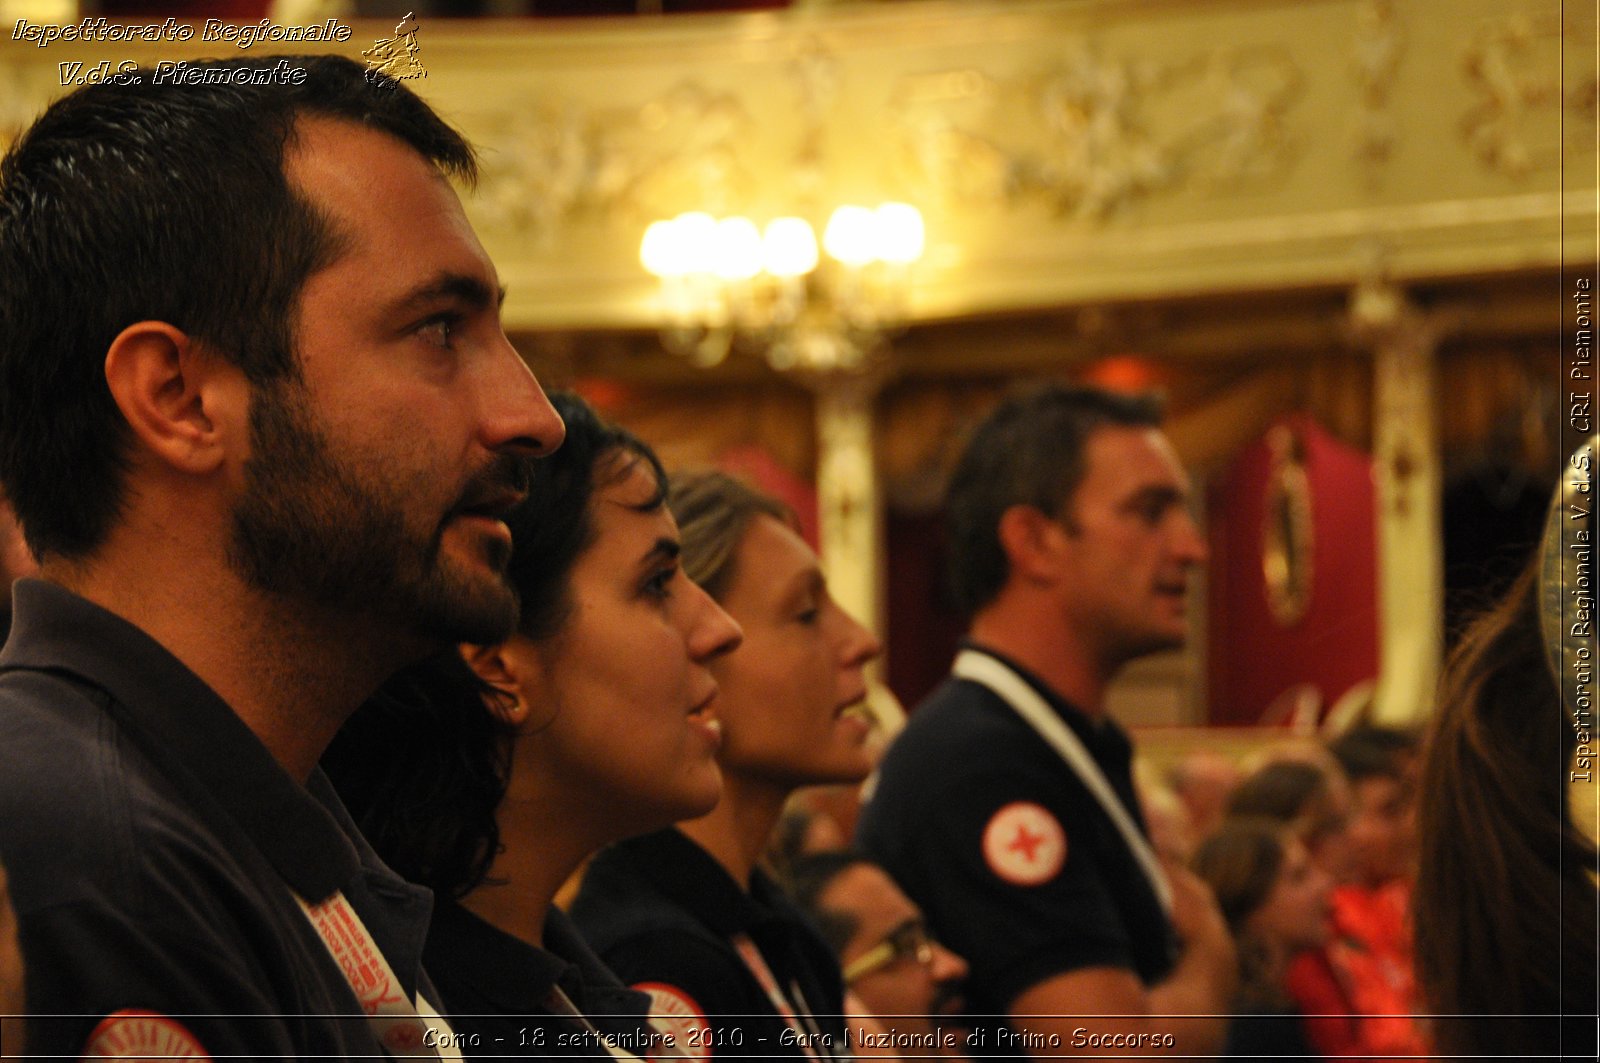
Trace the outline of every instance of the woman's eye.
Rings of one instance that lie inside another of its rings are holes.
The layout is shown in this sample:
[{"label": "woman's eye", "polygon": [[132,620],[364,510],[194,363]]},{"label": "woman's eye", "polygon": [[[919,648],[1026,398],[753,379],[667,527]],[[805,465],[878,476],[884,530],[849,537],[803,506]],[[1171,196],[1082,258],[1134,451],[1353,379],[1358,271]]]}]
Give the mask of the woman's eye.
[{"label": "woman's eye", "polygon": [[665,600],[671,596],[671,585],[677,573],[676,567],[662,570],[650,576],[643,585],[643,592],[646,596],[659,600]]}]

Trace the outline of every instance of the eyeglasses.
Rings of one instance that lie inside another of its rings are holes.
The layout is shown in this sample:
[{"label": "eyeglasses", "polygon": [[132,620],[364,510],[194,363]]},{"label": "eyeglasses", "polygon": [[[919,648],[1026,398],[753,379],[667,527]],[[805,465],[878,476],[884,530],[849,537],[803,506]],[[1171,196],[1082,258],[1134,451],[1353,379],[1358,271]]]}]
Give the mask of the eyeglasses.
[{"label": "eyeglasses", "polygon": [[881,941],[844,967],[843,978],[847,985],[905,959],[913,959],[924,967],[931,967],[934,959],[934,940],[929,936],[926,926],[918,919],[899,926]]}]

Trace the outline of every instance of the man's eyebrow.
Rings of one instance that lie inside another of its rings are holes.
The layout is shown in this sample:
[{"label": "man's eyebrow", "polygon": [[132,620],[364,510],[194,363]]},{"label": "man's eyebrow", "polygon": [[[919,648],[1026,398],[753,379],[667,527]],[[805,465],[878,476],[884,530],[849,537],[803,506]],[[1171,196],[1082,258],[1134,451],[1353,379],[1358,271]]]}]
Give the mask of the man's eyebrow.
[{"label": "man's eyebrow", "polygon": [[919,915],[913,915],[907,917],[890,930],[886,937],[891,938],[915,932],[925,928],[925,919]]},{"label": "man's eyebrow", "polygon": [[454,301],[463,303],[475,310],[482,310],[503,305],[507,292],[504,286],[492,289],[477,277],[453,272],[443,272],[400,298],[391,309],[396,314],[422,309],[439,301]]},{"label": "man's eyebrow", "polygon": [[1144,486],[1130,494],[1126,501],[1127,505],[1136,506],[1154,503],[1173,504],[1181,504],[1187,501],[1189,494],[1178,486],[1167,484],[1155,484]]}]

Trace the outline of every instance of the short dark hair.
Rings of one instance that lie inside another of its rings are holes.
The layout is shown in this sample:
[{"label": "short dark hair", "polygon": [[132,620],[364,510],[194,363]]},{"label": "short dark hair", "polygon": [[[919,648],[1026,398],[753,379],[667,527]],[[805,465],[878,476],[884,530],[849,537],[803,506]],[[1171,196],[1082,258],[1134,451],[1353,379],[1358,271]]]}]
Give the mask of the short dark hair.
[{"label": "short dark hair", "polygon": [[[239,367],[253,384],[297,376],[292,316],[305,280],[339,256],[339,233],[289,182],[282,162],[301,116],[340,119],[391,134],[453,177],[475,180],[476,162],[471,146],[406,87],[387,79],[370,80],[360,64],[338,56],[289,58],[306,76],[296,84],[272,83],[275,78],[235,76],[224,83],[173,83],[145,67],[125,78],[81,88],[50,105],[0,162],[0,465],[0,477],[35,555],[85,556],[101,544],[122,507],[129,431],[106,386],[102,364],[111,342],[127,325],[157,319],[178,328]],[[283,59],[197,60],[195,69],[267,72]]]},{"label": "short dark hair", "polygon": [[950,564],[949,583],[956,606],[971,615],[997,597],[1009,577],[1009,565],[997,533],[1001,517],[1013,505],[1028,505],[1053,515],[1063,515],[1086,473],[1085,448],[1091,433],[1104,426],[1155,427],[1161,424],[1163,404],[1159,396],[1119,394],[1089,387],[1054,385],[1004,401],[973,431],[951,477],[946,496]]},{"label": "short dark hair", "polygon": [[1406,761],[1415,761],[1420,755],[1421,741],[1416,733],[1400,729],[1373,725],[1363,725],[1347,732],[1331,743],[1329,749],[1353,784],[1373,777],[1401,780],[1405,774]]},{"label": "short dark hair", "polygon": [[803,854],[795,858],[787,872],[787,888],[799,907],[813,922],[836,956],[841,956],[859,927],[858,920],[850,913],[822,905],[821,896],[832,882],[849,869],[858,865],[876,866],[863,854],[854,850],[839,850]]},{"label": "short dark hair", "polygon": [[[487,706],[502,694],[481,680],[453,651],[397,673],[347,722],[321,761],[363,832],[385,861],[405,878],[456,899],[485,882],[499,847],[496,813],[510,779],[512,733]],[[592,497],[641,463],[649,471],[655,490],[634,506],[645,513],[665,505],[667,476],[653,451],[629,431],[605,421],[576,394],[555,391],[549,398],[566,425],[565,442],[548,458],[523,460],[528,470],[528,497],[505,517],[515,543],[506,574],[520,601],[519,633],[537,642],[558,635],[573,610],[571,575],[576,562],[595,539]]]}]

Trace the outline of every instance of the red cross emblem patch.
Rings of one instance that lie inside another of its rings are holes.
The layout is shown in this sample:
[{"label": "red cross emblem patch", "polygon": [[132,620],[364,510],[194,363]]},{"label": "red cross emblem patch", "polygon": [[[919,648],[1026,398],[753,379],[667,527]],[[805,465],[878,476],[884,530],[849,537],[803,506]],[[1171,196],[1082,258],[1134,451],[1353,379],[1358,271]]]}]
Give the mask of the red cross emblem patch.
[{"label": "red cross emblem patch", "polygon": [[1020,886],[1036,886],[1053,879],[1063,866],[1067,851],[1067,838],[1058,820],[1045,808],[1033,802],[1014,802],[1003,807],[992,816],[984,831],[982,842],[983,853],[990,870],[1005,882]]},{"label": "red cross emblem patch", "polygon": [[642,982],[631,986],[636,990],[648,993],[651,999],[648,1021],[655,1031],[665,1037],[659,1051],[651,1050],[648,1059],[674,1059],[692,1061],[705,1061],[711,1058],[711,1027],[700,1005],[679,987],[659,982]]},{"label": "red cross emblem patch", "polygon": [[112,1058],[130,1061],[146,1061],[184,1059],[211,1060],[210,1056],[197,1039],[186,1027],[167,1016],[153,1011],[138,1009],[123,1009],[108,1015],[90,1034],[81,1058],[85,1060],[97,1058]]}]

